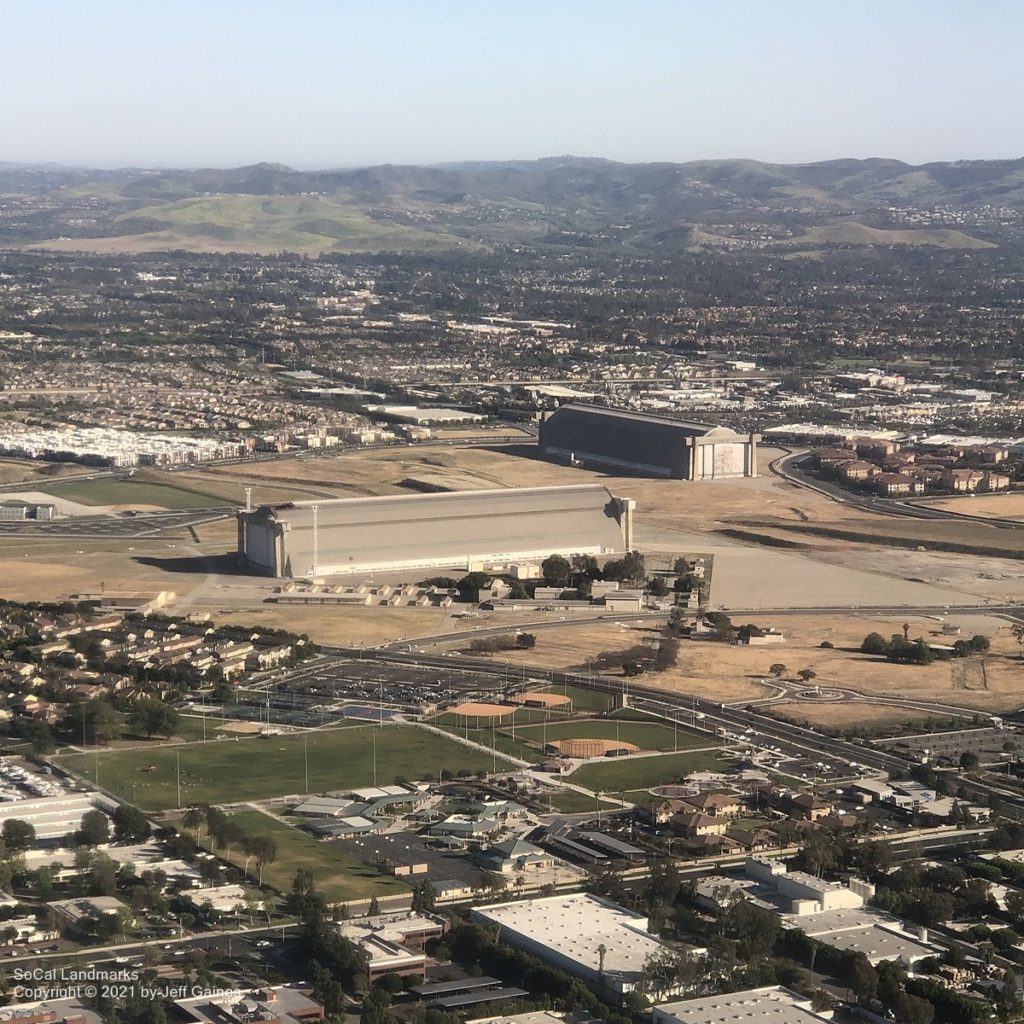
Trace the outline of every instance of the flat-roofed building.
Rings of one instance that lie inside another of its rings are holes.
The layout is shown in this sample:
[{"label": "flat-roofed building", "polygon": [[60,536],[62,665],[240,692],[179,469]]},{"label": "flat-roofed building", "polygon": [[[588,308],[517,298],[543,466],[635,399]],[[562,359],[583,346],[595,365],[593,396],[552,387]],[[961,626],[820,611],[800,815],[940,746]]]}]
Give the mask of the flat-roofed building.
[{"label": "flat-roofed building", "polygon": [[506,489],[284,503],[243,510],[238,515],[238,555],[245,563],[257,572],[276,577],[325,576],[378,571],[433,568],[484,569],[487,565],[556,554],[617,554],[632,548],[633,500],[615,496],[602,485],[588,485]]},{"label": "flat-roofed building", "polygon": [[764,1024],[817,1024],[831,1017],[831,1012],[821,1015],[814,1011],[810,999],[781,986],[770,986],[761,988],[678,1001],[654,1006],[651,1011],[652,1024],[732,1024],[737,1021],[758,1021]]},{"label": "flat-roofed building", "polygon": [[663,953],[668,947],[648,931],[648,919],[616,904],[590,894],[576,893],[478,907],[471,911],[472,920],[499,926],[501,939],[579,977],[594,988],[618,995],[631,991],[641,982],[645,966],[652,957]]},{"label": "flat-roofed building", "polygon": [[700,480],[757,476],[757,445],[761,435],[738,433],[726,427],[688,422],[668,416],[640,413],[594,405],[566,404],[543,420],[539,426],[538,446],[542,454],[584,466],[591,465],[681,480]]}]

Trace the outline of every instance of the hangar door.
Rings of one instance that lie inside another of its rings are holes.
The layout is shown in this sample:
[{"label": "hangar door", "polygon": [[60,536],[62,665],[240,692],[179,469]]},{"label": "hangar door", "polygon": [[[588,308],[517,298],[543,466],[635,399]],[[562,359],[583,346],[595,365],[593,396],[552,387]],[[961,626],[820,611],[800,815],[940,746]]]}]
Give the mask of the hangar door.
[{"label": "hangar door", "polygon": [[741,442],[704,444],[698,447],[699,456],[698,461],[700,478],[744,477],[746,464],[745,443]]}]

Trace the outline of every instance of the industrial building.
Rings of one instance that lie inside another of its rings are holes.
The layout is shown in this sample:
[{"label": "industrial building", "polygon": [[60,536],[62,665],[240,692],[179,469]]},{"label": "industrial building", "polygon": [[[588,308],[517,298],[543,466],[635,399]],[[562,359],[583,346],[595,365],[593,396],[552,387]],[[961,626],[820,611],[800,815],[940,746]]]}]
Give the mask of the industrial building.
[{"label": "industrial building", "polygon": [[538,444],[542,455],[585,467],[590,465],[622,471],[682,480],[703,480],[757,476],[757,445],[761,435],[738,433],[728,428],[682,421],[668,416],[639,413],[593,405],[570,403],[559,408],[540,422]]},{"label": "industrial building", "polygon": [[645,967],[652,958],[664,953],[667,947],[648,931],[648,919],[602,898],[590,894],[575,893],[473,908],[471,915],[472,921],[498,926],[502,940],[576,976],[600,991],[620,997],[634,989],[643,979]]},{"label": "industrial building", "polygon": [[471,571],[504,568],[511,562],[543,558],[555,553],[604,555],[621,553],[632,548],[634,501],[614,496],[601,485],[569,486],[472,491],[284,503],[241,510],[238,516],[238,554],[241,561],[255,572],[277,577],[323,576],[393,570],[443,568]]},{"label": "industrial building", "polygon": [[763,1024],[818,1024],[831,1018],[831,1013],[820,1015],[813,1009],[811,999],[781,986],[771,986],[761,988],[689,999],[654,1006],[651,1011],[652,1024],[732,1024],[737,1021],[759,1021]]}]

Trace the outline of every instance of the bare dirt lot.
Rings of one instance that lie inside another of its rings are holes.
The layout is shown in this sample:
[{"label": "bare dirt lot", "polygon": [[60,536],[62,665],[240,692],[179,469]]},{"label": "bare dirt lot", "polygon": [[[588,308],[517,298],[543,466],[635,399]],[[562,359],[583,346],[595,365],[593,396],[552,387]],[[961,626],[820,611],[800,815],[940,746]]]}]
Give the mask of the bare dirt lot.
[{"label": "bare dirt lot", "polygon": [[1024,492],[1014,492],[1002,494],[976,495],[937,499],[923,503],[933,507],[974,516],[982,516],[988,518],[1024,520]]}]

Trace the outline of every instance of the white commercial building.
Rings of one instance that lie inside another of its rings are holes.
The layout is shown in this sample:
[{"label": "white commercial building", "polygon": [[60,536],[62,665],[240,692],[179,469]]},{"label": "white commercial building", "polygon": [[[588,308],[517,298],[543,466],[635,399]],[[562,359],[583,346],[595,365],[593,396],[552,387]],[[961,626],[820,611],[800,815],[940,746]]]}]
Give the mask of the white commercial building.
[{"label": "white commercial building", "polygon": [[116,802],[98,792],[74,793],[67,792],[61,795],[27,799],[0,803],[0,827],[8,820],[16,819],[26,822],[34,828],[37,841],[61,839],[79,830],[83,815],[96,807],[110,814],[117,806]]},{"label": "white commercial building", "polygon": [[738,1021],[756,1021],[760,1024],[817,1024],[832,1017],[831,1012],[819,1013],[813,1010],[810,999],[783,987],[773,986],[710,996],[657,1005],[651,1009],[652,1024],[733,1024]]},{"label": "white commercial building", "polygon": [[590,894],[576,893],[480,907],[471,911],[471,920],[499,926],[502,940],[578,977],[594,987],[618,996],[631,991],[640,983],[645,964],[652,958],[664,952],[667,946],[648,932],[648,919],[616,904]]}]

